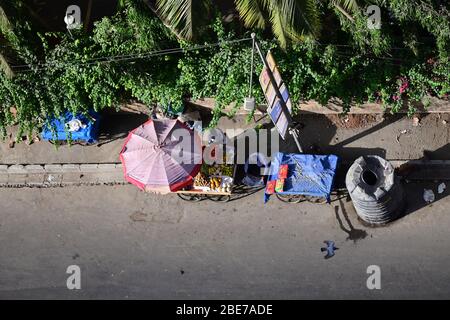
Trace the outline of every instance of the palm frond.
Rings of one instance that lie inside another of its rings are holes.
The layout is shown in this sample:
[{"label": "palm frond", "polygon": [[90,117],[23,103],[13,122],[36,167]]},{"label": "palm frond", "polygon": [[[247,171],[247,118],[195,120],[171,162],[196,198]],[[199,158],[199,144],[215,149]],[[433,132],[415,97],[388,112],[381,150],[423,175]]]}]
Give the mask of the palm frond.
[{"label": "palm frond", "polygon": [[359,7],[357,0],[332,0],[333,5],[341,7],[343,9],[348,12],[355,12]]},{"label": "palm frond", "polygon": [[193,0],[157,0],[156,4],[157,6],[157,11],[160,16],[179,32],[180,35],[188,39],[192,38],[192,10]]},{"label": "palm frond", "polygon": [[293,6],[294,8],[293,19],[291,23],[292,27],[292,32],[297,35],[308,34],[318,38],[321,27],[321,20],[319,14],[319,10],[317,6],[317,2],[314,0],[295,0]]},{"label": "palm frond", "polygon": [[288,33],[290,28],[285,20],[290,18],[282,14],[284,14],[282,7],[274,6],[273,3],[269,9],[270,11],[270,19],[272,30],[274,34],[277,38],[279,42],[282,47],[286,47],[288,40]]},{"label": "palm frond", "polygon": [[[3,35],[5,38],[12,33],[12,26],[3,8],[0,5],[0,35]],[[5,74],[8,78],[12,78],[14,75],[14,73],[5,55],[1,52],[0,53],[0,68]]]},{"label": "palm frond", "polygon": [[320,22],[319,15],[315,0],[272,0],[271,3],[270,9],[272,28],[273,31],[283,47],[287,44],[288,39],[295,41],[301,40],[306,35],[310,35],[314,37],[318,36],[320,29]]},{"label": "palm frond", "polygon": [[357,0],[332,0],[331,2],[338,11],[340,12],[352,22],[354,22],[354,19],[351,13],[354,13],[359,10],[359,6],[358,5]]},{"label": "palm frond", "polygon": [[266,19],[263,12],[267,9],[267,4],[270,4],[270,1],[241,0],[235,0],[236,8],[245,26],[250,27],[254,27],[262,29],[266,27]]},{"label": "palm frond", "polygon": [[14,76],[14,72],[11,67],[6,58],[1,52],[0,54],[0,68],[5,74],[7,78],[11,78]]},{"label": "palm frond", "polygon": [[4,34],[12,29],[11,24],[3,8],[0,5],[0,32]]},{"label": "palm frond", "polygon": [[203,0],[156,0],[157,13],[164,22],[176,31],[177,36],[187,39],[192,39],[196,30],[198,25],[202,23],[205,18],[209,13],[209,6],[211,5],[211,1]]}]

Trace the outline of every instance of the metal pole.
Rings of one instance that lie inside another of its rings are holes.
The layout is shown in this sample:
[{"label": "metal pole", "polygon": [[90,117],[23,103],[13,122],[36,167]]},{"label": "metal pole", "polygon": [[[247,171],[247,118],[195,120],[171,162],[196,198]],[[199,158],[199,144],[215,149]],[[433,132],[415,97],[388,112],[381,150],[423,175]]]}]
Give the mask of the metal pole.
[{"label": "metal pole", "polygon": [[262,52],[256,39],[256,34],[252,32],[251,36],[254,42],[254,44],[263,63],[267,71],[267,73],[273,85],[276,94],[280,101],[282,111],[286,118],[288,123],[288,130],[289,134],[293,137],[298,149],[301,154],[303,151],[298,138],[298,134],[297,129],[292,127],[293,120],[282,95],[279,89],[271,69],[267,61]]},{"label": "metal pole", "polygon": [[252,85],[253,77],[254,63],[254,59],[255,43],[255,39],[256,38],[252,37],[252,45],[251,62],[250,78],[249,87],[249,98],[253,97],[252,96]]},{"label": "metal pole", "polygon": [[300,143],[299,138],[298,130],[296,128],[290,127],[289,126],[288,130],[291,136],[293,137],[298,149],[300,153],[303,153],[303,150]]}]

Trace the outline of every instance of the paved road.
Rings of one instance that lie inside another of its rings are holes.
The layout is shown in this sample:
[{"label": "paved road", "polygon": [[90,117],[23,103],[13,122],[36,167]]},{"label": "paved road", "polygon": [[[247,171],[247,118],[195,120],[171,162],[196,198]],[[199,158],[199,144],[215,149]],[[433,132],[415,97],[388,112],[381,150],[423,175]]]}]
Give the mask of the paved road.
[{"label": "paved road", "polygon": [[[420,197],[424,186],[412,185],[408,187],[410,202],[408,215],[388,227],[369,229],[359,224],[350,203],[344,200],[331,205],[285,204],[273,198],[266,206],[262,202],[262,194],[258,193],[224,204],[208,202],[186,203],[173,195],[161,196],[144,194],[131,185],[121,186],[71,187],[48,189],[0,189],[0,298],[149,298],[153,299],[172,298],[276,299],[281,298],[450,298],[450,220],[448,192],[430,206],[425,206]],[[66,267],[74,264],[81,267],[81,290],[67,290],[66,285]],[[366,286],[366,268],[373,264],[381,266],[381,290],[368,290]],[[335,257],[326,261],[319,250],[325,239],[335,240],[339,249]],[[437,188],[435,182],[429,187]],[[335,209],[342,223],[341,227]]]}]

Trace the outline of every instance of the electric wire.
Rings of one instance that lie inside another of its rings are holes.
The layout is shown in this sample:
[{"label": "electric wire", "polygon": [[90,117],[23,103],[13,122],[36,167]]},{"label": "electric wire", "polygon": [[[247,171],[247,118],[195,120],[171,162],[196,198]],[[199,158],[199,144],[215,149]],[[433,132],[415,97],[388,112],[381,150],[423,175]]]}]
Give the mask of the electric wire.
[{"label": "electric wire", "polygon": [[[105,63],[120,62],[132,60],[141,59],[158,56],[185,52],[205,49],[212,48],[228,44],[234,44],[246,41],[253,40],[250,38],[241,38],[243,39],[230,40],[184,48],[173,48],[133,54],[123,55],[117,55],[98,57],[85,60],[79,60],[67,62],[58,62],[60,61],[46,63],[30,64],[16,65],[11,67],[19,72],[28,72],[44,70],[54,66],[66,67],[67,66],[86,66],[104,62]],[[21,68],[26,68],[28,69],[17,70]]]}]

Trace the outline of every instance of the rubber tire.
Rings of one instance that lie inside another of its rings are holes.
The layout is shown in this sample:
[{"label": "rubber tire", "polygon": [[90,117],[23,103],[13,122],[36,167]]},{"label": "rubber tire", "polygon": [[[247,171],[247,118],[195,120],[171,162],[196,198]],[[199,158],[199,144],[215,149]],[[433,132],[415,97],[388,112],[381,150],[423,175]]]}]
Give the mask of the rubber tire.
[{"label": "rubber tire", "polygon": [[225,202],[223,203],[230,201],[231,197],[230,195],[208,195],[207,198],[212,201],[217,202]]},{"label": "rubber tire", "polygon": [[202,200],[204,198],[200,195],[194,195],[181,193],[177,193],[178,197],[183,200],[186,201],[194,202],[198,202]]},{"label": "rubber tire", "polygon": [[[306,200],[304,196],[298,195],[284,195],[276,193],[276,197],[281,201],[287,203],[295,203],[297,204],[305,201]],[[291,199],[293,199],[296,198],[298,199],[291,201]]]}]

